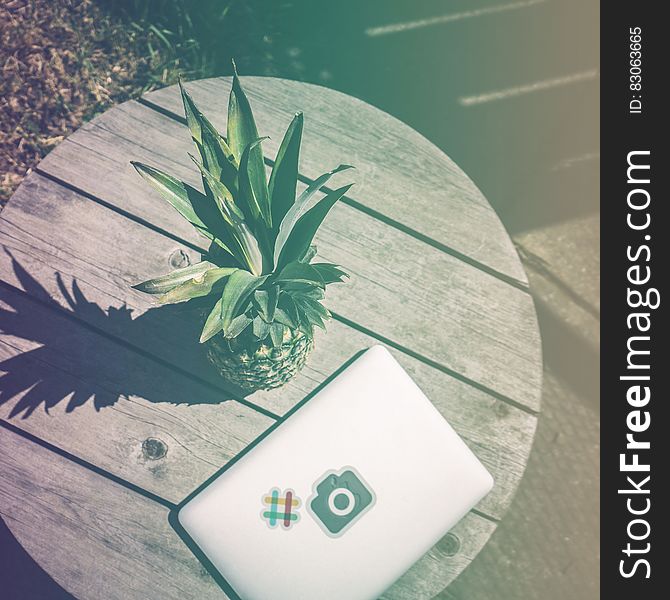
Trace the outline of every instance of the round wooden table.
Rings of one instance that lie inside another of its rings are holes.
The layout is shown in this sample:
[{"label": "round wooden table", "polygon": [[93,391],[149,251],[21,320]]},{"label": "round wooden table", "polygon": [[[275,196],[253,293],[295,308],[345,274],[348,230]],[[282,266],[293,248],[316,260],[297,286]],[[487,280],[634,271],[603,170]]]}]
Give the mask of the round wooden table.
[{"label": "round wooden table", "polygon": [[[132,171],[130,159],[150,163],[197,185],[200,179],[188,157],[192,142],[183,122],[178,90],[173,86],[108,110],[68,138],[29,175],[1,214],[0,293],[0,514],[20,543],[59,584],[79,599],[223,598],[224,594],[168,524],[168,511],[290,409],[356,352],[375,343],[385,344],[494,475],[495,489],[385,594],[384,598],[428,599],[443,590],[478,554],[509,506],[527,463],[540,406],[541,358],[536,315],[520,260],[500,221],[478,189],[446,155],[411,128],[363,102],[326,88],[277,79],[249,77],[242,80],[255,112],[267,156],[274,156],[287,123],[298,109],[306,114],[300,174],[304,183],[342,162],[356,165],[354,189],[329,215],[317,239],[320,258],[343,265],[353,275],[350,284],[329,288],[327,303],[335,315],[327,334],[316,337],[316,349],[301,376],[282,389],[239,397],[231,394],[203,357],[192,309],[183,305],[158,308],[130,285],[198,259],[204,240]],[[223,132],[231,78],[216,78],[187,85],[197,103]]]}]

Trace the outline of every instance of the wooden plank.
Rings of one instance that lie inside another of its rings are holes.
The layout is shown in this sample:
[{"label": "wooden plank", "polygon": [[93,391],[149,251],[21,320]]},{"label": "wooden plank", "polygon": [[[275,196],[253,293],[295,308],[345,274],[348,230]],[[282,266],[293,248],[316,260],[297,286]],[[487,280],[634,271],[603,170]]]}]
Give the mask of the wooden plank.
[{"label": "wooden plank", "polygon": [[[334,311],[398,344],[412,349],[452,371],[536,410],[539,406],[541,373],[539,337],[532,299],[529,295],[469,265],[346,205],[337,205],[316,238],[321,258],[344,265],[353,278],[346,286],[331,286],[328,304]],[[128,164],[130,158],[149,162],[196,184],[198,178],[187,156],[191,143],[183,126],[136,103],[129,102],[109,111],[65,141],[41,163],[41,169],[125,211],[193,243],[202,243],[202,237],[141,180]]]},{"label": "wooden plank", "polygon": [[163,600],[204,599],[224,599],[225,595],[169,526],[166,508],[65,459],[0,426],[0,515],[24,549],[50,574],[57,583],[80,600],[127,600],[133,598],[159,598]]},{"label": "wooden plank", "polygon": [[[0,426],[0,514],[21,545],[61,586],[80,600],[123,600],[144,598],[213,600],[227,597],[187,548],[168,524],[166,508],[5,429]],[[407,598],[406,589],[414,589],[413,599],[429,599],[458,575],[472,560],[472,548],[481,549],[496,525],[471,512],[459,524],[383,596],[389,600]],[[440,573],[434,573],[438,563]]]},{"label": "wooden plank", "polygon": [[[312,180],[339,163],[352,164],[358,169],[353,176],[358,185],[349,194],[355,201],[504,274],[523,282],[527,280],[513,246],[497,216],[473,182],[439,149],[410,127],[386,113],[366,103],[336,91],[311,84],[264,77],[242,77],[243,84],[250,100],[261,135],[272,136],[263,146],[268,156],[274,159],[285,130],[294,113],[302,110],[305,114],[304,140],[301,155],[301,173]],[[221,131],[225,132],[227,98],[230,90],[231,77],[193,81],[187,87],[200,107]],[[183,116],[181,101],[176,85],[144,95],[144,99],[164,109]]]},{"label": "wooden plank", "polygon": [[[420,598],[432,598],[447,587],[454,578],[452,569],[448,568],[455,562],[460,563],[461,571],[474,559],[495,529],[496,525],[489,521],[480,521],[475,524],[469,518],[472,512],[461,521],[419,561],[412,567],[390,588],[381,596],[381,600],[416,600]],[[477,535],[473,535],[476,526]]]},{"label": "wooden plank", "polygon": [[[113,474],[175,503],[181,500],[275,422],[271,419],[233,400],[225,401],[225,394],[175,374],[169,369],[94,332],[69,318],[4,285],[0,289],[0,320],[3,336],[0,342],[0,418],[14,422],[34,435]],[[87,308],[101,312],[94,303]]]},{"label": "wooden plank", "polygon": [[[168,263],[175,254],[196,257],[194,251],[37,175],[31,175],[2,215],[0,267],[4,280],[36,298],[45,299],[65,309],[76,319],[154,355],[185,372],[220,388],[223,399],[225,385],[207,362],[197,341],[199,323],[189,320],[185,305],[155,308],[150,298],[131,289],[130,283],[147,277],[150,271]],[[403,353],[391,348],[395,356],[492,472],[497,484],[478,509],[499,519],[511,501],[523,472],[536,424],[536,418]],[[92,451],[87,440],[75,448],[70,440],[72,415],[51,410],[49,415],[35,414],[28,421],[32,432],[78,455],[85,451],[88,460],[137,483],[168,498],[181,497],[205,478],[207,470],[228,458],[216,455],[230,415],[216,406],[194,406],[169,407],[170,411],[185,410],[178,415],[195,415],[192,429],[199,432],[197,442],[187,443],[192,433],[174,429],[180,420],[160,427],[180,439],[178,478],[157,481],[145,473],[146,463],[137,467],[141,473],[127,473],[126,457],[132,453],[125,438],[133,429],[125,422],[121,425],[101,424],[105,432],[119,431],[122,438],[90,432],[103,442]],[[56,319],[31,307],[21,325],[14,326],[12,344],[16,352],[30,352],[39,343],[39,358],[82,379],[93,374],[128,392],[140,393],[149,401],[162,400],[164,394],[177,405],[185,395],[203,397],[205,402],[217,402],[217,394],[172,377],[169,385],[156,388],[142,377],[149,369],[146,360],[135,366],[133,353],[125,353],[85,329],[73,328],[65,318]],[[355,353],[376,343],[371,337],[341,323],[332,322],[326,335],[317,336],[316,349],[298,379],[276,391],[252,394],[246,399],[281,415],[309,393]],[[124,362],[140,374],[123,388]],[[43,216],[49,219],[51,235],[39,239],[25,233],[44,230]],[[0,410],[7,416],[23,401],[19,396]],[[132,433],[134,443],[153,435],[150,430]],[[121,449],[120,455],[107,456],[106,443]],[[166,378],[158,366],[151,374],[161,384]],[[80,423],[99,418],[90,407]],[[34,333],[52,329],[58,323],[59,327],[45,339]],[[85,257],[76,255],[79,244],[91,249]],[[69,215],[77,215],[76,228],[68,229]],[[94,244],[91,240],[105,238],[105,244]],[[24,205],[24,196],[37,204]],[[79,295],[73,302],[75,285]],[[27,373],[39,372],[30,366]],[[169,489],[154,487],[165,484]]]}]

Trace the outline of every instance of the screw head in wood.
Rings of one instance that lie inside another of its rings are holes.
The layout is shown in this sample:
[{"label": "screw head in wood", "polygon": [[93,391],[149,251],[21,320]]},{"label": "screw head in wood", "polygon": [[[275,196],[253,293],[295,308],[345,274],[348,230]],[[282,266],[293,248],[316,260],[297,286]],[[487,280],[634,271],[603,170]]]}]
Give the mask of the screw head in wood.
[{"label": "screw head in wood", "polygon": [[448,533],[437,543],[437,548],[440,552],[446,556],[451,557],[457,554],[461,547],[461,541],[456,535],[452,533]]}]

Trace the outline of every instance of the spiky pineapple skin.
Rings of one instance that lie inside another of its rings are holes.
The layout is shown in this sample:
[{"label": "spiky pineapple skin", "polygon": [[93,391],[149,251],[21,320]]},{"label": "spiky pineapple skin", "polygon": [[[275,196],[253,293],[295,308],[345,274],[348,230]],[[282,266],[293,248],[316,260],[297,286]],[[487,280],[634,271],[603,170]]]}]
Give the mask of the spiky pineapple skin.
[{"label": "spiky pineapple skin", "polygon": [[314,346],[313,339],[300,331],[287,329],[280,347],[274,347],[269,343],[262,343],[256,348],[247,348],[236,339],[228,341],[219,333],[206,343],[208,358],[224,379],[247,392],[272,389],[282,386],[296,376],[303,367]]}]

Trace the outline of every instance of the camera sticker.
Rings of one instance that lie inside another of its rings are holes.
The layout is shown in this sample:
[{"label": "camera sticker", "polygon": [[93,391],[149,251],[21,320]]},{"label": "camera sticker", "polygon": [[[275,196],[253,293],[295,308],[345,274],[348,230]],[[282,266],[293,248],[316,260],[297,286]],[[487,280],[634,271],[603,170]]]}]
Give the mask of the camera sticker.
[{"label": "camera sticker", "polygon": [[287,489],[282,493],[279,488],[272,488],[269,493],[263,495],[262,502],[266,508],[260,513],[268,526],[273,529],[280,525],[284,529],[288,529],[299,520],[300,516],[297,511],[300,506],[301,502],[293,490]]},{"label": "camera sticker", "polygon": [[320,525],[326,534],[332,537],[339,537],[373,506],[376,498],[370,486],[366,484],[360,474],[352,467],[345,467],[337,471],[329,471],[316,481],[314,485],[313,494],[307,502],[307,509]]}]

